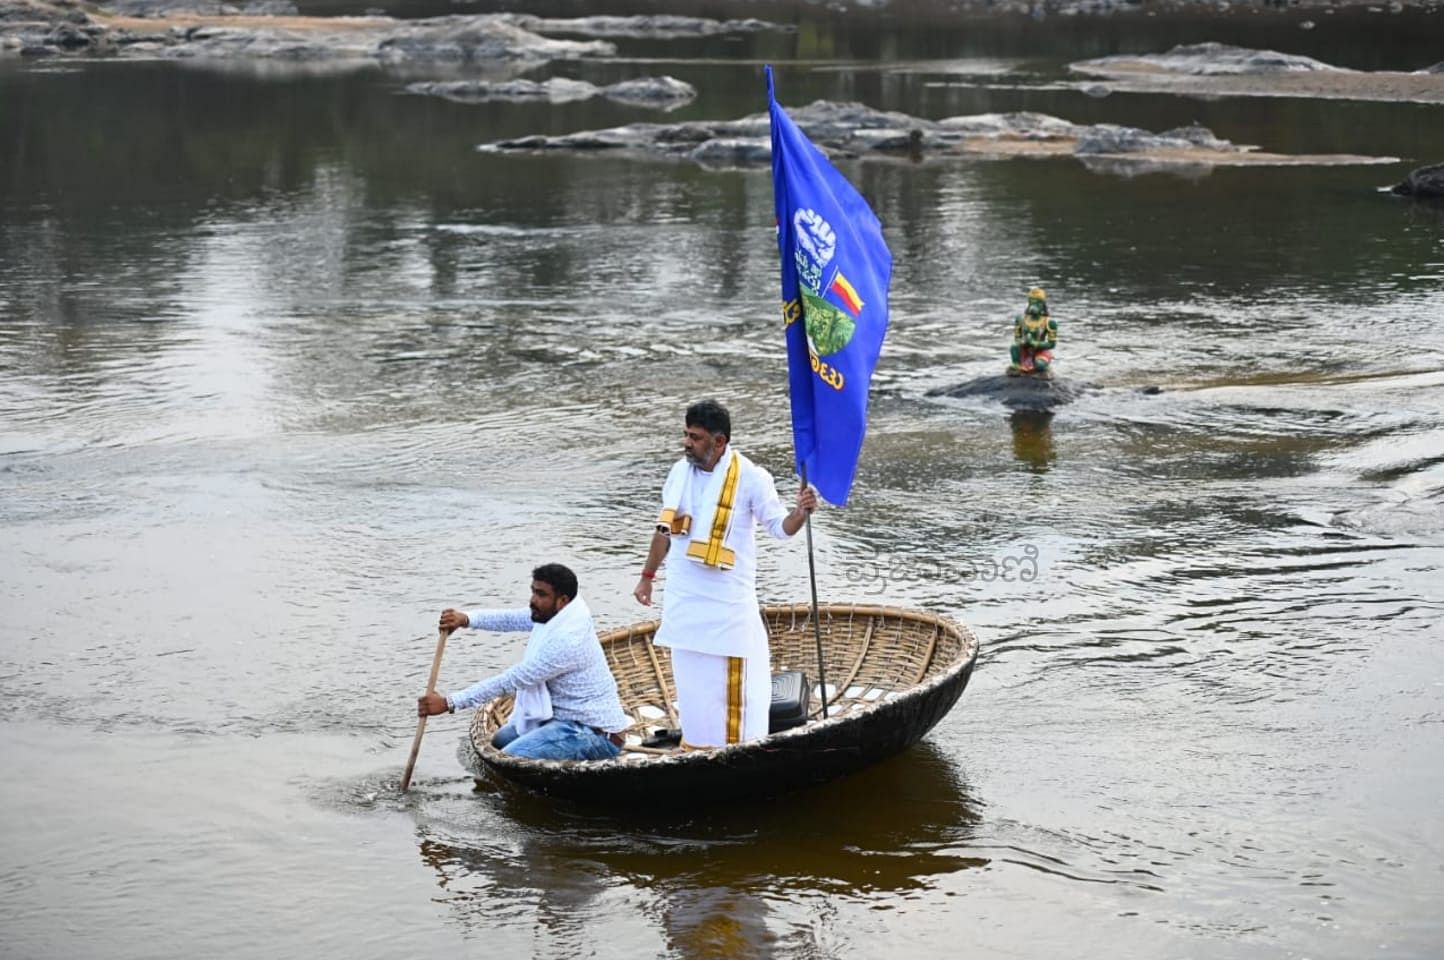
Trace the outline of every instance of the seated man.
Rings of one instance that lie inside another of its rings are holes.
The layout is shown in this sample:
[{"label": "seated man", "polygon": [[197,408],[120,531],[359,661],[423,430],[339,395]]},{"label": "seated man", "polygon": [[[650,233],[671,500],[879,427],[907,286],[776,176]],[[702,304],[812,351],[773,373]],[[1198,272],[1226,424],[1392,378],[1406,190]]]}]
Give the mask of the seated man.
[{"label": "seated man", "polygon": [[1011,362],[1006,372],[1011,376],[1034,374],[1047,377],[1053,361],[1053,351],[1056,347],[1058,331],[1058,326],[1049,313],[1045,291],[1036,287],[1029,291],[1025,312],[1016,319],[1014,331],[1014,341],[1010,349]]},{"label": "seated man", "polygon": [[529,609],[462,611],[448,608],[440,614],[439,627],[449,632],[458,628],[532,632],[522,660],[501,673],[448,696],[433,692],[419,697],[418,712],[422,717],[476,707],[510,691],[516,694],[510,722],[497,733],[492,743],[510,755],[536,759],[608,759],[618,755],[623,741],[620,732],[631,724],[622,709],[614,679],[601,649],[589,609],[577,593],[577,579],[570,569],[560,564],[546,564],[533,569]]}]

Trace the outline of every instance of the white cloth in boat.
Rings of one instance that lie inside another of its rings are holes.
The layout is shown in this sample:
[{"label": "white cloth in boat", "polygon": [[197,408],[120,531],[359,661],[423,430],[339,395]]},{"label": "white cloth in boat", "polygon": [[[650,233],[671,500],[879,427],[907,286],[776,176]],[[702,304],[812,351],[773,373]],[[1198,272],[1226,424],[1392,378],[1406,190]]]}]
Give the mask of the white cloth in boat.
[{"label": "white cloth in boat", "polygon": [[[659,645],[723,656],[758,657],[769,664],[767,634],[759,613],[756,591],[756,550],[754,528],[759,523],[778,540],[790,538],[782,525],[788,511],[779,498],[772,475],[729,446],[711,472],[699,469],[684,458],[672,466],[663,489],[663,507],[657,522],[673,531],[667,559],[662,618],[654,640]],[[736,470],[729,511],[722,501],[728,487],[727,478],[734,465]],[[719,503],[726,512],[719,518]]]},{"label": "white cloth in boat", "polygon": [[469,611],[467,615],[471,629],[502,631],[531,630],[523,659],[503,672],[448,696],[448,705],[456,709],[471,709],[509,691],[516,694],[511,720],[519,734],[526,734],[552,718],[575,721],[610,733],[626,729],[631,722],[622,709],[615,681],[600,645],[590,610],[580,596],[574,598],[545,624],[532,622],[529,608]]}]

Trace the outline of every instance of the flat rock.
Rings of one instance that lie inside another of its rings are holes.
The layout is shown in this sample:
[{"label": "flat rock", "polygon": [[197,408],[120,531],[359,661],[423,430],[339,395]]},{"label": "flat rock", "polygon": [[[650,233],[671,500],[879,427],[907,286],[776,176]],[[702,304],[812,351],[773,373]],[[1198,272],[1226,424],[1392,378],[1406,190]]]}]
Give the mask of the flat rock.
[{"label": "flat rock", "polygon": [[[1088,161],[1090,168],[1107,169],[1103,161],[1146,162],[1156,169],[1175,167],[1185,170],[1222,165],[1314,165],[1394,162],[1394,158],[1347,155],[1280,155],[1219,139],[1204,127],[1192,126],[1159,133],[1115,125],[1079,125],[1044,114],[1025,112],[952,117],[934,121],[897,112],[876,110],[857,103],[818,101],[788,112],[813,143],[832,158],[886,156],[917,161],[964,156],[1031,157],[1070,156]],[[555,136],[528,136],[479,145],[484,152],[551,151],[626,151],[694,161],[709,167],[760,167],[770,163],[769,114],[759,113],[730,121],[691,121],[674,124],[641,123]]]},{"label": "flat rock", "polygon": [[[354,17],[312,17],[228,12],[223,14],[178,12],[140,3],[135,16],[106,13],[65,0],[0,0],[0,54],[157,57],[209,60],[262,60],[310,63],[349,61],[392,64],[505,65],[523,69],[550,61],[615,55],[615,46],[603,40],[578,41],[548,38],[518,26],[510,15],[450,16],[404,21],[382,16]],[[211,6],[205,2],[183,4],[207,11]]]},{"label": "flat rock", "polygon": [[602,97],[630,105],[668,110],[684,105],[696,96],[695,87],[670,77],[640,78],[602,87],[583,81],[554,77],[544,81],[517,79],[498,81],[472,80],[458,81],[418,82],[407,85],[407,93],[437,96],[457,102],[476,103],[493,101],[567,103]]},{"label": "flat rock", "polygon": [[[390,64],[537,64],[552,60],[613,56],[615,47],[604,39],[555,39],[548,34],[590,37],[686,38],[795,28],[759,20],[723,20],[665,15],[609,16],[556,19],[509,13],[405,19],[382,16],[344,17],[298,16],[295,0],[119,0],[100,8],[70,0],[0,0],[0,54],[165,57],[213,60],[283,60],[291,62],[378,61]],[[673,89],[647,84],[622,87],[604,95],[620,101],[666,107],[695,97],[682,94],[680,80]]]},{"label": "flat rock", "polygon": [[1070,71],[1108,80],[1102,84],[1094,80],[1078,86],[1096,96],[1100,85],[1110,92],[1160,93],[1213,96],[1259,96],[1431,103],[1444,103],[1444,74],[1434,67],[1410,71],[1360,71],[1335,66],[1311,58],[1267,50],[1255,50],[1217,43],[1177,46],[1164,53],[1109,56],[1069,64]]},{"label": "flat rock", "polygon": [[637,78],[607,85],[601,89],[604,97],[620,102],[636,105],[671,109],[696,99],[697,91],[692,85],[669,76]]},{"label": "flat rock", "polygon": [[177,14],[206,15],[214,16],[233,15],[291,16],[300,13],[293,0],[110,0],[103,5],[106,12],[117,16],[154,18]]},{"label": "flat rock", "polygon": [[976,378],[957,385],[935,388],[926,392],[929,397],[974,398],[994,400],[1011,409],[1045,411],[1070,402],[1082,396],[1099,390],[1099,385],[1058,376],[1047,378],[1029,375],[1013,376],[1001,374]]},{"label": "flat rock", "polygon": [[1070,70],[1106,75],[1110,73],[1150,69],[1168,73],[1201,76],[1228,75],[1269,75],[1292,72],[1315,72],[1344,70],[1311,58],[1268,50],[1257,50],[1213,42],[1177,46],[1163,54],[1123,55],[1104,57],[1072,64]]},{"label": "flat rock", "polygon": [[1392,187],[1391,192],[1400,195],[1435,198],[1444,196],[1444,162],[1418,168],[1410,172],[1404,181]]},{"label": "flat rock", "polygon": [[545,35],[559,34],[579,36],[665,39],[751,33],[767,31],[788,32],[795,31],[795,26],[755,19],[723,20],[677,15],[595,16],[572,18],[549,18],[526,14],[512,14],[514,22],[528,31]]}]

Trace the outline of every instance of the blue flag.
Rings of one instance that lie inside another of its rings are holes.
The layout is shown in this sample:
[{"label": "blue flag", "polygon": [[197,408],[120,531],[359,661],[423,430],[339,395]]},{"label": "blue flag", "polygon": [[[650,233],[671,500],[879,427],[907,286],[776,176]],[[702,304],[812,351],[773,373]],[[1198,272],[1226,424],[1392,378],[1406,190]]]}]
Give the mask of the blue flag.
[{"label": "blue flag", "polygon": [[877,219],[864,199],[797,127],[775,100],[771,66],[766,68],[771,125],[771,155],[781,269],[781,296],[787,343],[792,421],[797,469],[831,504],[847,503],[865,433],[870,380],[880,352],[888,321],[888,292],[892,260]]}]

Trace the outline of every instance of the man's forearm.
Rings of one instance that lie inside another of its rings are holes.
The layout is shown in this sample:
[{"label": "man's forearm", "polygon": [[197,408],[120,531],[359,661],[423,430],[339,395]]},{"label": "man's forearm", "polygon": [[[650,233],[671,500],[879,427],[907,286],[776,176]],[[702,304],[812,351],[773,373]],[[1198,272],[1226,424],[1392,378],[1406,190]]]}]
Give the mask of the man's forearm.
[{"label": "man's forearm", "polygon": [[466,611],[469,629],[502,632],[513,632],[530,631],[534,626],[528,607],[511,609],[485,609]]},{"label": "man's forearm", "polygon": [[644,576],[654,576],[662,563],[670,546],[670,537],[659,530],[654,530],[649,547],[648,554],[643,569]]}]

